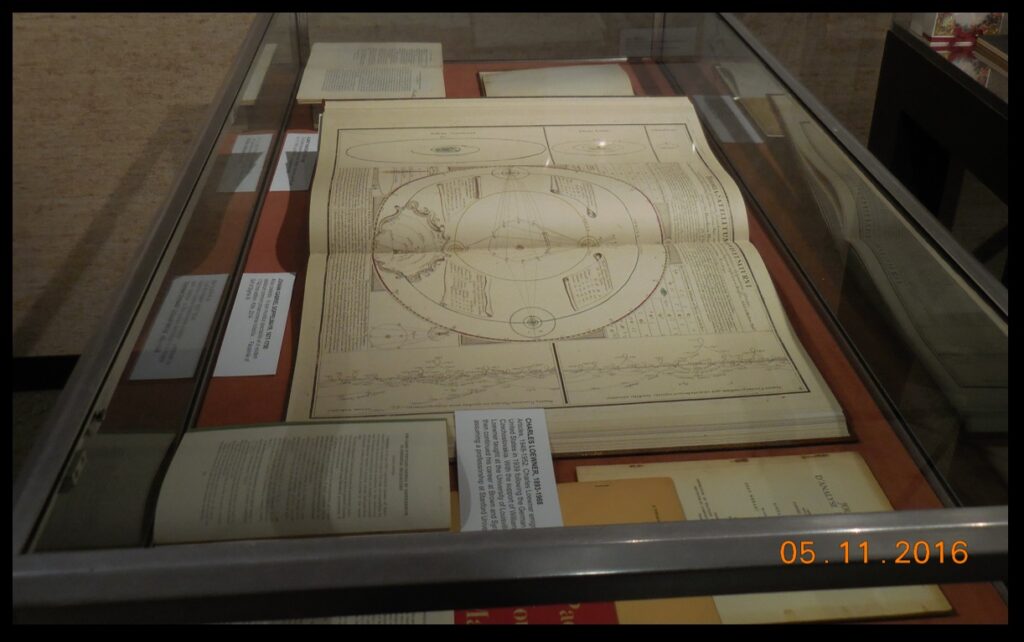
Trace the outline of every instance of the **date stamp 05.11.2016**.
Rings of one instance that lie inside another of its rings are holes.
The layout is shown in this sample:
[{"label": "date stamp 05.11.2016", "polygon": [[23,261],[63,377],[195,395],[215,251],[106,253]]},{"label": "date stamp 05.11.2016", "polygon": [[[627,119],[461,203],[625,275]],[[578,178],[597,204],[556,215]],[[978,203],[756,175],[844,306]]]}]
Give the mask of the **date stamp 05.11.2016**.
[{"label": "date stamp 05.11.2016", "polygon": [[930,542],[923,540],[912,541],[906,540],[897,540],[891,553],[872,559],[870,554],[868,541],[851,542],[847,540],[840,543],[835,551],[825,553],[815,548],[815,542],[811,540],[784,540],[779,548],[780,560],[784,565],[839,564],[864,564],[873,563],[903,565],[918,564],[950,563],[960,565],[967,563],[969,557],[967,544],[964,540]]}]

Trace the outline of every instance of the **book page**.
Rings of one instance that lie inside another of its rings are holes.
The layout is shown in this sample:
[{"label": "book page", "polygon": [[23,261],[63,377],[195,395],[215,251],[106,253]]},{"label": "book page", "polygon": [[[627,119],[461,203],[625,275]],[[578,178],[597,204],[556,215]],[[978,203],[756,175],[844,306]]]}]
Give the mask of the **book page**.
[{"label": "book page", "polygon": [[[672,477],[687,519],[717,519],[887,511],[893,509],[859,453],[849,452],[800,456],[762,457],[741,459],[577,467],[577,478],[581,481],[590,481],[653,477]],[[951,608],[937,586],[899,586],[895,587],[782,592],[715,596],[714,600],[723,623],[761,623],[863,618],[945,612]]]},{"label": "book page", "polygon": [[243,539],[396,531],[441,530],[449,528],[450,504],[446,432],[443,421],[414,421],[258,426],[187,433],[178,447],[160,491],[154,528],[154,542],[158,544]]},{"label": "book page", "polygon": [[[582,624],[685,624],[720,622],[713,599],[709,597],[674,598],[523,606],[510,608],[479,608],[455,611],[455,623],[490,624],[515,623]],[[671,478],[645,478],[557,484],[557,490],[564,526],[581,526],[646,523],[685,519]],[[457,493],[453,493],[453,514],[458,515],[460,499]],[[457,524],[457,516],[453,516],[453,524]]]},{"label": "book page", "polygon": [[[609,524],[647,523],[681,520],[685,518],[672,479],[665,477],[567,483],[557,485],[565,526],[583,526]],[[712,597],[695,597],[634,600],[619,600],[614,603],[619,624],[716,624],[721,622]]]},{"label": "book page", "polygon": [[628,75],[622,67],[616,64],[602,64],[598,65],[574,65],[545,68],[484,72],[479,73],[486,97],[605,96],[633,96],[634,92]]},{"label": "book page", "polygon": [[445,97],[441,43],[330,43],[318,42],[313,44],[298,90],[297,103],[304,104],[337,99]]},{"label": "book page", "polygon": [[767,273],[748,237],[745,205],[737,187],[712,154],[688,99],[420,100],[417,108],[392,102],[329,103],[326,109],[310,216],[311,249],[298,354],[288,420],[447,413],[474,408],[546,408],[554,453],[745,442],[847,434],[840,409],[791,331]]}]

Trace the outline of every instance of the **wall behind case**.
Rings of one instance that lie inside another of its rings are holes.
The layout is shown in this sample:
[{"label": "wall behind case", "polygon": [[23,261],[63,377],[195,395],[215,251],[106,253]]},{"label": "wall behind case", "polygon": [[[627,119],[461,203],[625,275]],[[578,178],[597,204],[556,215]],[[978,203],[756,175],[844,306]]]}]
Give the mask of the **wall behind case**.
[{"label": "wall behind case", "polygon": [[[253,21],[254,14],[21,14],[13,15],[13,122],[13,355],[17,360],[67,354],[69,363],[87,347],[156,215],[166,200],[191,147]],[[58,394],[54,389],[14,393],[14,454],[15,474]]]}]

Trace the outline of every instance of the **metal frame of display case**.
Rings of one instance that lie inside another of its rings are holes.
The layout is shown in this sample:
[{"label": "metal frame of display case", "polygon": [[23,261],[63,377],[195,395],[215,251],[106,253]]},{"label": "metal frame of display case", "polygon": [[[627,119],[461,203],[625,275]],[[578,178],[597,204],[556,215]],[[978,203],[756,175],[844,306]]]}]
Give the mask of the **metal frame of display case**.
[{"label": "metal frame of display case", "polygon": [[[472,533],[415,533],[209,543],[142,548],[36,553],[26,551],[80,434],[94,421],[89,415],[177,231],[184,227],[188,204],[273,16],[260,16],[253,25],[172,194],[144,245],[101,334],[80,360],[15,486],[12,530],[13,610],[16,621],[226,621],[489,606],[532,604],[573,600],[598,600],[945,582],[1008,580],[1008,510],[1007,506],[861,514],[702,521]],[[892,564],[896,540],[970,542],[969,564]],[[784,565],[778,552],[783,540],[811,540],[821,557],[817,563]],[[853,155],[914,215],[916,201],[875,162],[858,152]],[[867,542],[871,555],[868,563],[839,563],[840,541]],[[818,104],[763,51],[757,52],[810,108]],[[841,141],[850,136],[826,114],[822,119]],[[727,21],[750,44],[749,34],[728,16]],[[296,30],[301,32],[307,17],[295,15]],[[961,254],[951,247],[948,255],[958,260]]]}]

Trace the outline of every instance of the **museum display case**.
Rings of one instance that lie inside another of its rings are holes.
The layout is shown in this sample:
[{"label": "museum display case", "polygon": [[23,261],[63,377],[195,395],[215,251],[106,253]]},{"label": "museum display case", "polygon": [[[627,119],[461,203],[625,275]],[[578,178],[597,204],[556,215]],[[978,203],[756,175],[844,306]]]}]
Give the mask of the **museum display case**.
[{"label": "museum display case", "polygon": [[[167,203],[96,340],[81,359],[14,487],[12,564],[15,621],[246,621],[404,613],[411,621],[750,622],[881,619],[937,623],[1006,622],[1008,567],[1008,291],[732,17],[712,14],[276,14],[257,18]],[[467,505],[487,499],[482,461],[502,464],[497,447],[467,456],[454,412],[496,408],[546,421],[550,442],[523,452],[524,469],[547,469],[562,509],[548,522],[519,486],[489,506],[503,517],[471,528]],[[398,483],[396,496],[366,486],[373,458]],[[395,523],[360,522],[372,501],[398,513]],[[362,485],[358,511],[343,503],[354,474]],[[430,520],[410,518],[431,503]]]},{"label": "museum display case", "polygon": [[[1008,286],[1008,262],[996,263],[994,257],[1008,251],[1008,79],[1006,65],[1001,68],[982,54],[983,39],[973,46],[934,48],[906,24],[896,21],[887,33],[867,148],[928,208],[947,229]],[[980,213],[974,211],[982,197],[986,205]],[[1008,33],[988,37],[1008,39]],[[964,234],[976,226],[978,234]],[[935,94],[943,96],[941,101],[934,101]]]}]

